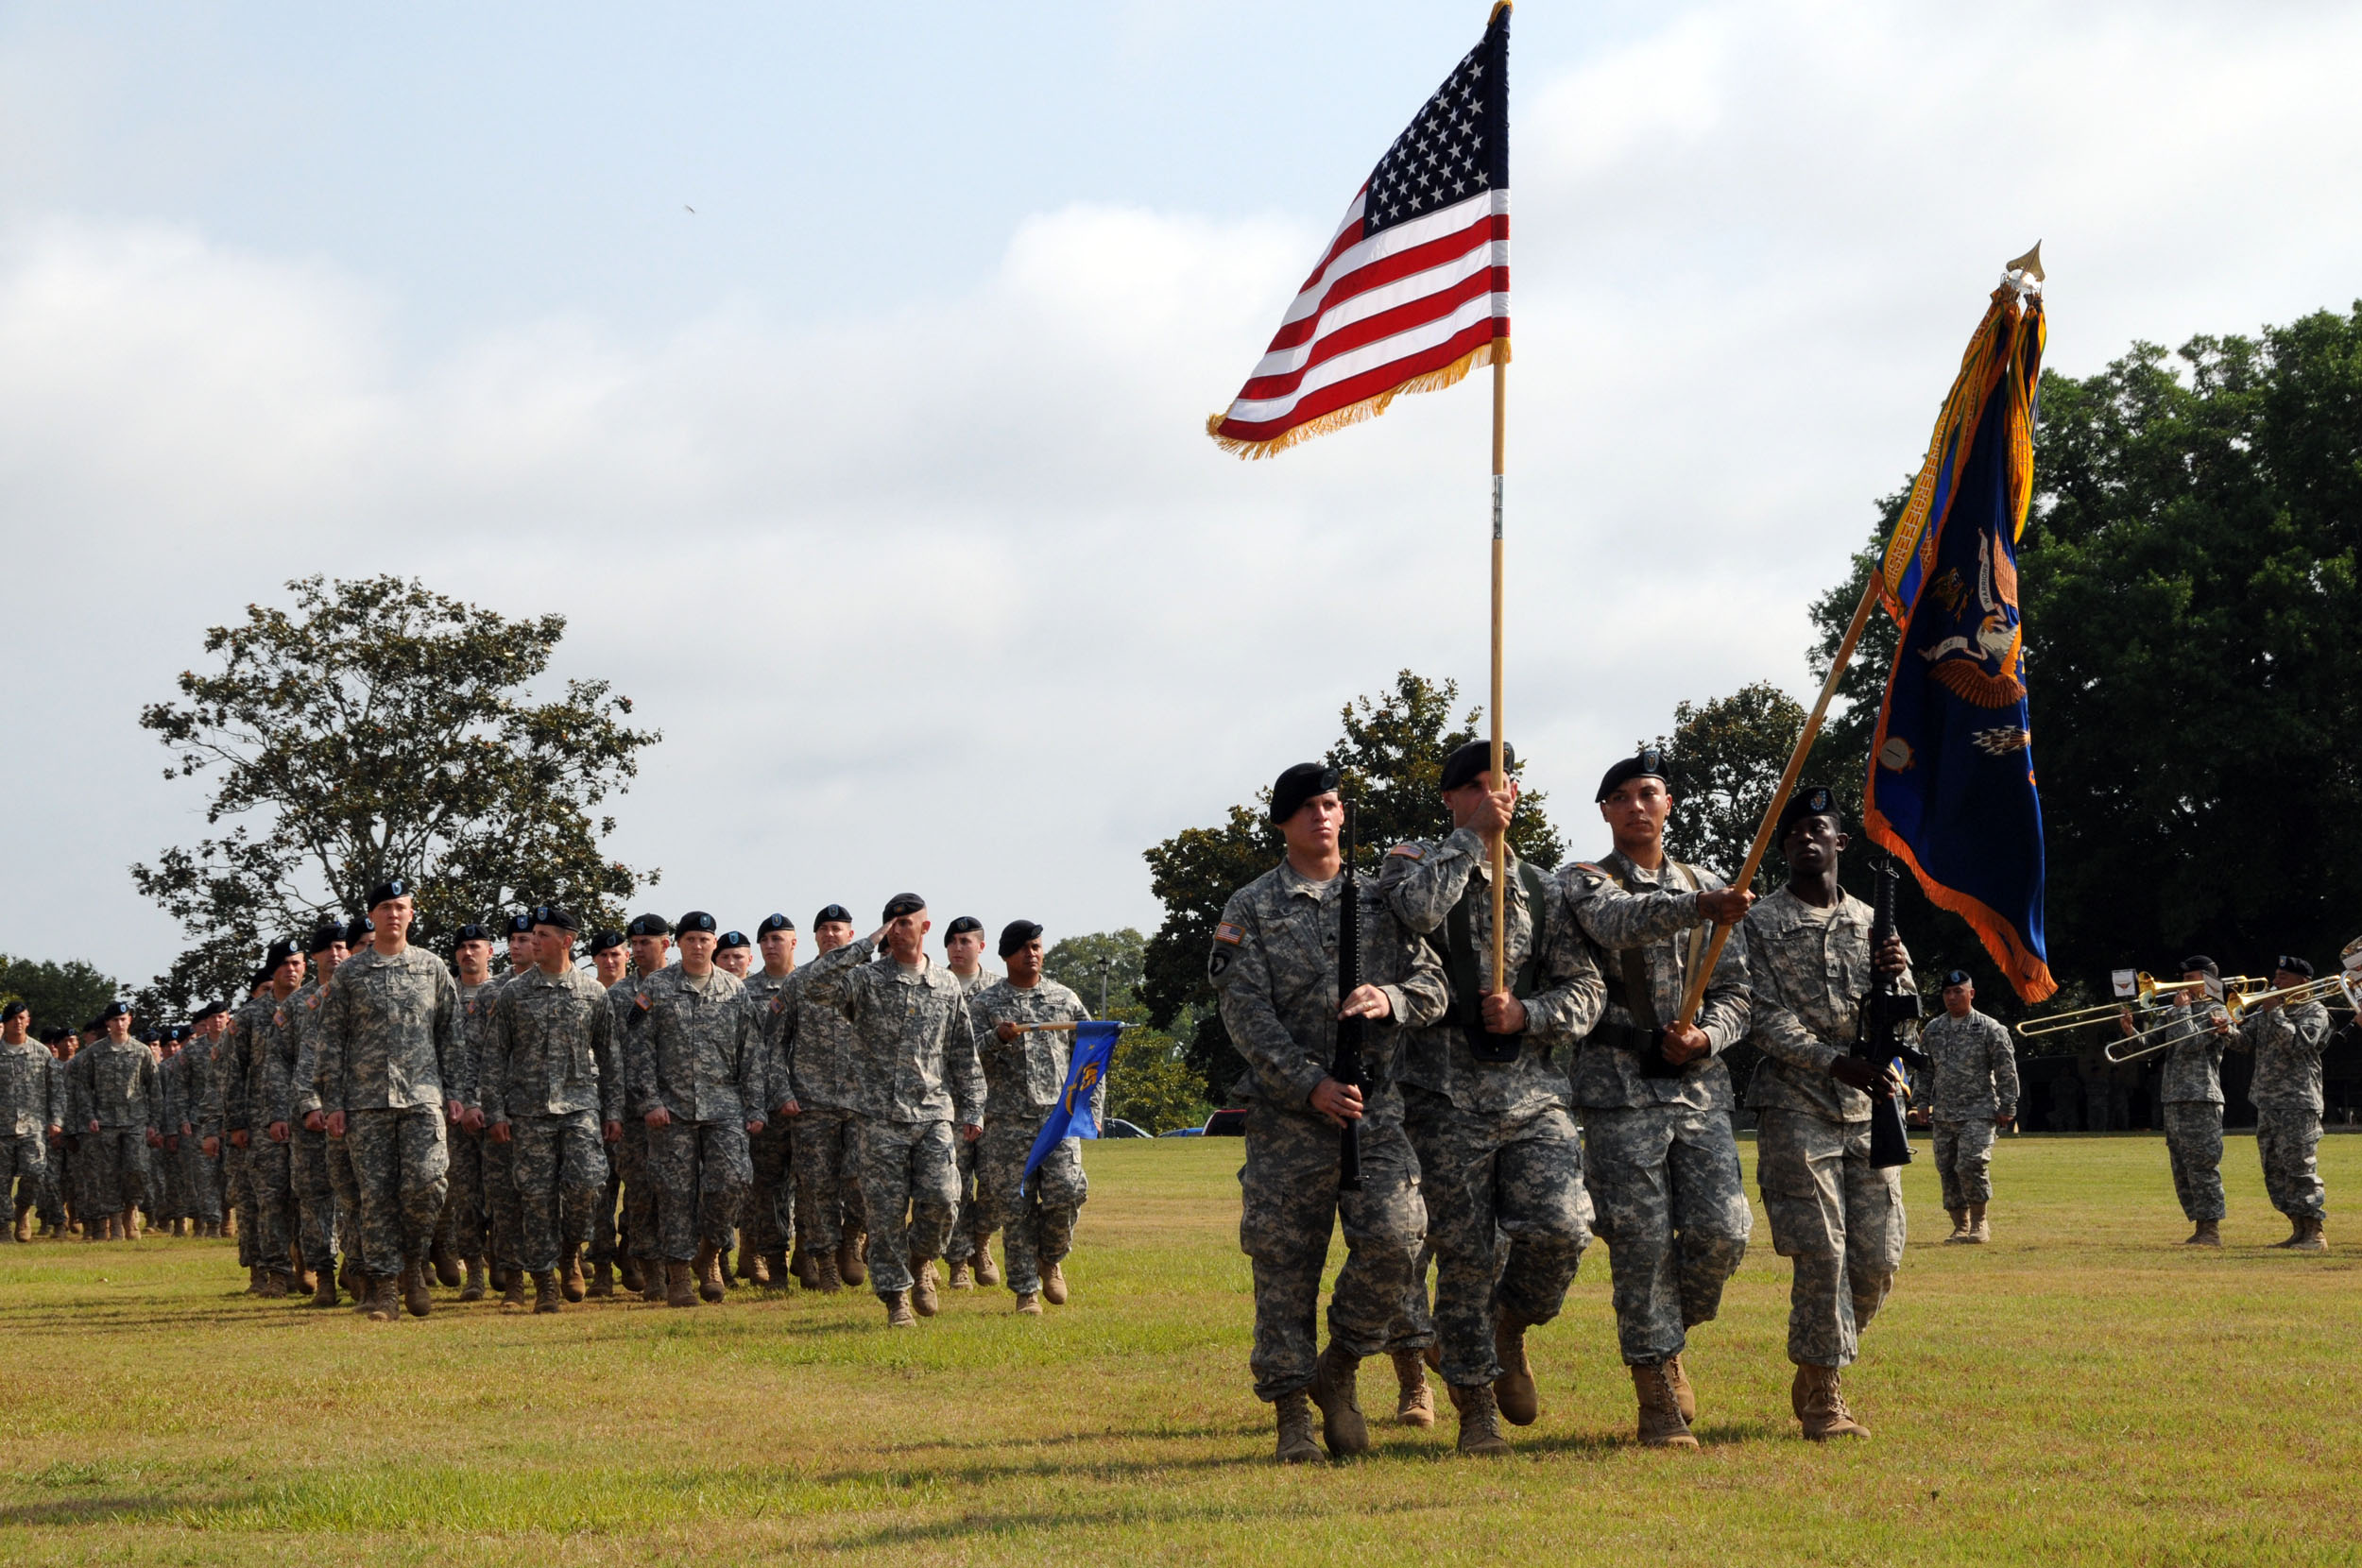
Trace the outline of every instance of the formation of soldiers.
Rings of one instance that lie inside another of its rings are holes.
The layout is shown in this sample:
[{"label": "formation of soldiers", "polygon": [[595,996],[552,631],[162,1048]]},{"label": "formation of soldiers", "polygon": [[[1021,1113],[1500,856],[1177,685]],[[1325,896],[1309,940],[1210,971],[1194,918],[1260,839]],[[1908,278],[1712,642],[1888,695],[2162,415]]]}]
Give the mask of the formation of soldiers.
[{"label": "formation of soldiers", "polygon": [[703,911],[590,935],[591,972],[575,967],[576,918],[548,904],[504,923],[507,973],[492,977],[493,934],[475,925],[458,930],[450,962],[409,944],[413,890],[398,878],[370,891],[368,915],[271,947],[243,1003],[212,1005],[151,1042],[133,1037],[129,1004],[110,1004],[89,1047],[34,1043],[23,1003],[7,1008],[0,1074],[17,1233],[138,1237],[142,1213],[181,1234],[235,1235],[250,1294],[335,1306],[345,1293],[374,1321],[431,1313],[434,1286],[539,1313],[623,1290],[684,1308],[722,1300],[733,1283],[829,1292],[867,1282],[898,1328],[938,1310],[936,1258],[948,1259],[951,1289],[1001,1283],[988,1242],[1001,1233],[1016,1311],[1036,1315],[1069,1299],[1063,1266],[1087,1190],[1076,1139],[1066,1139],[1025,1182],[1025,1164],[1065,1084],[1073,1024],[1090,1016],[1074,992],[1044,977],[1042,927],[1020,919],[1000,933],[1003,975],[984,968],[981,923],[953,921],[943,963],[927,954],[928,909],[916,895],[899,895],[868,938],[836,904],[814,921],[818,959],[797,969],[794,921],[773,913],[751,943]]}]

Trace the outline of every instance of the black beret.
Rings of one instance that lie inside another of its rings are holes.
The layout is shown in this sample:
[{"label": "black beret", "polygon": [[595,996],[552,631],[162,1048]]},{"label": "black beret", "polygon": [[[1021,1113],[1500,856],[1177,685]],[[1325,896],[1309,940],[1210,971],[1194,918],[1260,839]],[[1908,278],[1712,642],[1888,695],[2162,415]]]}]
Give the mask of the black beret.
[{"label": "black beret", "polygon": [[573,914],[563,907],[552,904],[538,905],[530,912],[529,918],[534,926],[549,926],[571,933],[578,930],[579,927]]},{"label": "black beret", "polygon": [[163,1037],[163,1031],[160,1028],[150,1025],[139,1033],[139,1037],[143,1044],[155,1045],[161,1044]]},{"label": "black beret", "polygon": [[102,1025],[107,1021],[118,1016],[128,1017],[132,1015],[132,1007],[128,1002],[118,999],[108,1004],[98,1014],[98,1020]]},{"label": "black beret", "polygon": [[2281,971],[2298,974],[2307,979],[2312,979],[2316,971],[2310,962],[2299,956],[2284,954],[2276,958],[2276,968]]},{"label": "black beret", "polygon": [[2181,962],[2179,973],[2200,972],[2211,978],[2219,978],[2219,970],[2216,961],[2206,955],[2193,955]]},{"label": "black beret", "polygon": [[719,931],[718,923],[710,913],[701,911],[692,911],[682,916],[676,924],[676,930],[680,934],[698,932],[715,933]]},{"label": "black beret", "polygon": [[982,922],[973,916],[964,915],[953,919],[947,928],[945,934],[947,942],[951,937],[970,932],[982,932],[984,929]]},{"label": "black beret", "polygon": [[530,912],[522,912],[505,918],[502,929],[504,935],[511,938],[522,935],[530,937],[533,928],[533,919]]},{"label": "black beret", "polygon": [[780,912],[775,912],[762,919],[758,928],[757,938],[780,930],[794,932],[796,929],[791,918]]},{"label": "black beret", "polygon": [[374,922],[366,916],[357,916],[347,922],[346,936],[349,946],[357,947],[367,943],[374,935]]},{"label": "black beret", "polygon": [[922,912],[927,907],[924,898],[914,893],[900,893],[889,899],[884,907],[883,921],[890,922],[904,915]]},{"label": "black beret", "polygon": [[631,920],[626,929],[626,936],[631,938],[643,937],[665,937],[672,934],[672,927],[662,916],[651,913],[645,913]]},{"label": "black beret", "polygon": [[273,943],[267,950],[265,959],[265,975],[266,979],[282,964],[298,954],[298,946],[291,938]]},{"label": "black beret", "polygon": [[65,1038],[68,1031],[60,1027],[54,1026],[41,1032],[40,1039],[44,1046],[56,1046]]},{"label": "black beret", "polygon": [[21,1000],[12,1000],[0,1007],[0,1022],[5,1022],[30,1013],[27,1004]]},{"label": "black beret", "polygon": [[849,911],[840,904],[832,903],[822,908],[813,918],[814,925],[836,923],[850,925],[854,922]]},{"label": "black beret", "polygon": [[1947,972],[1943,980],[1943,987],[1948,988],[1959,985],[1973,984],[1973,978],[1964,970],[1956,968]]},{"label": "black beret", "polygon": [[746,948],[752,946],[752,943],[742,930],[732,929],[721,934],[717,943],[717,950],[734,948]]},{"label": "black beret", "polygon": [[342,922],[327,922],[316,928],[310,938],[307,954],[317,954],[332,946],[345,942],[345,930]]},{"label": "black beret", "polygon": [[1005,960],[1043,933],[1043,928],[1038,923],[1023,920],[1016,920],[1004,927],[1000,936],[998,949],[999,956]]},{"label": "black beret", "polygon": [[1833,793],[1827,787],[1816,785],[1805,786],[1800,785],[1783,807],[1777,825],[1777,837],[1784,842],[1795,822],[1806,816],[1828,816],[1842,826],[1842,813],[1836,805]]},{"label": "black beret", "polygon": [[594,957],[604,952],[622,947],[625,945],[625,938],[623,933],[610,929],[600,929],[591,935],[589,945],[589,952]]},{"label": "black beret", "polygon": [[[1491,746],[1489,741],[1475,741],[1462,745],[1448,755],[1444,764],[1439,781],[1439,790],[1449,791],[1475,782],[1491,769]],[[1515,747],[1503,741],[1503,763],[1505,769],[1514,770],[1515,763]]]},{"label": "black beret", "polygon": [[454,946],[471,942],[489,942],[491,937],[482,925],[473,922],[460,926],[454,934]]},{"label": "black beret", "polygon": [[193,1014],[193,1022],[200,1025],[213,1017],[230,1011],[227,1003],[216,1000],[209,1003]]},{"label": "black beret", "polygon": [[1273,787],[1269,819],[1275,825],[1288,821],[1311,798],[1339,790],[1341,779],[1338,770],[1320,762],[1304,762],[1290,767],[1279,775]]},{"label": "black beret", "polygon": [[415,891],[412,885],[402,878],[393,878],[378,884],[369,890],[367,900],[367,909],[373,910],[380,905],[401,897],[411,896]]},{"label": "black beret", "polygon": [[1634,756],[1618,760],[1602,775],[1594,803],[1602,803],[1623,784],[1638,777],[1653,777],[1667,782],[1664,753],[1657,745],[1648,745],[1640,748]]},{"label": "black beret", "polygon": [[256,987],[269,983],[272,978],[272,971],[269,967],[259,968],[250,975],[248,984],[249,991]]}]

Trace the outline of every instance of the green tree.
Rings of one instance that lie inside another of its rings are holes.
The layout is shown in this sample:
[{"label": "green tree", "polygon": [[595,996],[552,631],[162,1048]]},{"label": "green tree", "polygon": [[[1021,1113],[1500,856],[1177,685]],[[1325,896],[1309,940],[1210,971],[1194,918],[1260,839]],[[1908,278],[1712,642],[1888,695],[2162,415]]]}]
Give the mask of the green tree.
[{"label": "green tree", "polygon": [[84,961],[37,961],[0,955],[0,1002],[18,1000],[27,1003],[34,1030],[61,1027],[78,1030],[127,988]]},{"label": "green tree", "polygon": [[358,909],[369,885],[395,875],[419,884],[419,942],[520,904],[555,899],[611,923],[639,884],[656,879],[606,858],[598,844],[614,824],[595,809],[636,774],[638,754],[660,736],[625,724],[632,705],[603,681],[567,680],[559,695],[538,699],[527,688],[546,673],[566,623],[561,615],[512,620],[392,576],[333,582],[317,575],[289,583],[293,610],[249,605],[242,623],[210,629],[204,645],[218,666],[179,677],[180,701],[149,705],[140,719],[171,752],[166,777],[209,777],[208,827],[227,829],[132,868],[135,884],[182,923],[192,945],[143,995],[149,1005],[178,1007],[237,990],[265,942]]},{"label": "green tree", "polygon": [[[1203,1122],[1210,1110],[1184,1048],[1182,1034],[1152,1026],[1139,992],[1144,973],[1146,939],[1135,928],[1063,938],[1045,955],[1044,975],[1073,989],[1097,1016],[1129,1023],[1109,1064],[1107,1114],[1156,1133]],[[1184,1030],[1194,1021],[1184,1017]]]},{"label": "green tree", "polygon": [[[1673,857],[1734,878],[1738,874],[1806,717],[1806,710],[1776,686],[1763,680],[1701,705],[1684,701],[1675,706],[1673,734],[1659,737],[1675,808],[1667,825],[1667,848]],[[1768,856],[1754,884],[1758,894],[1770,891],[1778,862]]]},{"label": "green tree", "polygon": [[[1221,1022],[1206,972],[1206,957],[1220,912],[1231,894],[1273,867],[1282,856],[1280,834],[1267,821],[1269,787],[1258,792],[1256,807],[1233,806],[1218,827],[1188,828],[1143,852],[1166,917],[1144,949],[1142,993],[1151,1018],[1159,1028],[1183,1030],[1187,1054],[1211,1103],[1226,1104],[1244,1066]],[[1341,711],[1341,738],[1322,758],[1342,772],[1345,795],[1359,808],[1359,869],[1373,874],[1386,846],[1412,838],[1441,839],[1451,827],[1437,789],[1443,759],[1457,746],[1481,738],[1481,708],[1470,707],[1455,724],[1456,682],[1434,683],[1404,669],[1387,692],[1350,701]],[[1547,816],[1544,792],[1524,795],[1509,837],[1517,853],[1541,867],[1555,867],[1564,856],[1565,844]]]}]

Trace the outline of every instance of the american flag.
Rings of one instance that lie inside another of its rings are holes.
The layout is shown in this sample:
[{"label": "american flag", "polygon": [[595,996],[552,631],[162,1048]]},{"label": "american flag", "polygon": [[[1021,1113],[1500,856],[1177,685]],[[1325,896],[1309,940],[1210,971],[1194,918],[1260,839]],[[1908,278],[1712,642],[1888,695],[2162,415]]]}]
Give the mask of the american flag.
[{"label": "american flag", "polygon": [[1480,43],[1463,58],[1373,169],[1251,376],[1226,412],[1208,418],[1207,432],[1226,449],[1251,458],[1271,455],[1299,441],[1381,413],[1398,392],[1435,390],[1509,352],[1508,4],[1499,0]]}]

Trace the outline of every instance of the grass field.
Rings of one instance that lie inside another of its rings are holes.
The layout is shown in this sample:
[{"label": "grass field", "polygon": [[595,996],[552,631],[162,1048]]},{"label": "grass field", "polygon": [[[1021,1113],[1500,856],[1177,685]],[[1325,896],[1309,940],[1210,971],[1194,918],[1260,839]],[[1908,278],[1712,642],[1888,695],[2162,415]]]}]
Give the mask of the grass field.
[{"label": "grass field", "polygon": [[[2007,1139],[1997,1153],[1994,1246],[1947,1249],[1925,1143],[1906,1180],[1916,1233],[1897,1288],[1847,1387],[1874,1440],[1820,1449],[1794,1436],[1783,1347],[1788,1274],[1763,1226],[1718,1321],[1692,1340],[1703,1453],[1642,1452],[1631,1444],[1631,1386],[1615,1357],[1604,1249],[1594,1247],[1561,1320],[1532,1337],[1545,1412],[1506,1462],[1454,1460],[1450,1414],[1427,1433],[1384,1426],[1370,1460],[1284,1472],[1271,1464],[1268,1413],[1247,1391],[1248,1269],[1236,1245],[1238,1143],[1192,1140],[1095,1146],[1070,1304],[1036,1321],[1012,1317],[1006,1291],[949,1294],[940,1318],[890,1338],[873,1298],[753,1294],[691,1312],[619,1301],[536,1319],[440,1300],[432,1319],[389,1326],[245,1297],[229,1242],[1,1246],[0,1557],[10,1562],[740,1561],[825,1549],[881,1563],[1056,1560],[1810,1562],[2351,1562],[2362,1556],[2362,1249],[2300,1256],[2266,1249],[2286,1227],[2264,1203],[2251,1139],[2230,1139],[2228,1250],[2183,1251],[2161,1140],[2125,1137]],[[2324,1140],[2332,1202],[2362,1189],[2362,1136]],[[1391,1410],[1392,1369],[1364,1365],[1364,1406]]]}]

